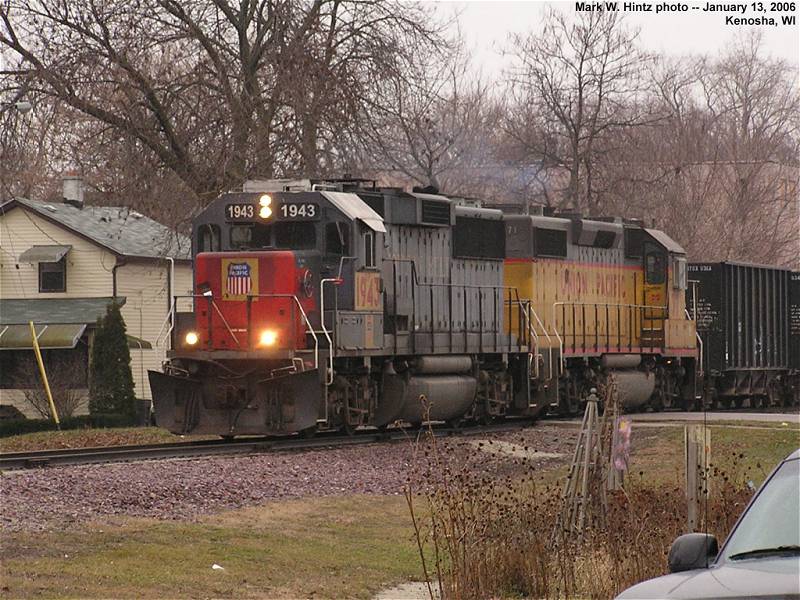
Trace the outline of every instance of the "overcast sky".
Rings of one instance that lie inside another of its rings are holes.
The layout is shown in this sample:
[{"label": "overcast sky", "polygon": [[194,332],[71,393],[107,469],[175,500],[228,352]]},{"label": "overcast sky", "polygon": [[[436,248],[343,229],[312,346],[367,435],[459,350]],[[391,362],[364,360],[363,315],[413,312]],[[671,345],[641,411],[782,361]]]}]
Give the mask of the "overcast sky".
[{"label": "overcast sky", "polygon": [[[476,64],[487,77],[505,64],[499,52],[508,42],[512,33],[526,32],[537,28],[545,6],[552,5],[567,12],[575,12],[575,2],[501,1],[441,2],[439,8],[448,13],[461,10],[460,24],[469,47],[473,49]],[[679,13],[626,13],[626,20],[630,24],[641,28],[640,43],[647,50],[672,55],[700,54],[715,55],[730,41],[737,30],[746,31],[746,27],[725,25],[725,14],[702,12],[706,2],[685,0],[685,4],[698,6],[702,9]],[[794,26],[763,27],[765,48],[773,56],[782,58],[797,66],[800,44],[800,27]],[[762,0],[766,6],[770,0]],[[619,0],[620,7],[624,0]]]}]

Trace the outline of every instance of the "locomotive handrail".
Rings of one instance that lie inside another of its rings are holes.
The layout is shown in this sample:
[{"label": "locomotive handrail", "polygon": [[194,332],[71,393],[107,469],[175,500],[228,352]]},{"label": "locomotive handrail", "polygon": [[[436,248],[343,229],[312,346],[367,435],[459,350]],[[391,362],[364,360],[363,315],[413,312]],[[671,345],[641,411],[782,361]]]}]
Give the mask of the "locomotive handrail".
[{"label": "locomotive handrail", "polygon": [[[528,311],[533,314],[547,339],[548,343],[548,374],[549,378],[552,378],[552,348],[551,343],[552,339],[547,332],[546,327],[541,320],[531,303],[529,301],[528,306]],[[539,336],[536,332],[533,323],[528,315],[529,325],[531,329],[531,333],[536,337],[537,349]],[[538,376],[538,363],[537,365],[537,378]]]},{"label": "locomotive handrail", "polygon": [[[566,316],[565,312],[566,306],[572,306],[573,310],[572,321],[572,339],[573,351],[577,349],[576,342],[577,335],[575,329],[576,316],[575,307],[582,307],[582,321],[584,330],[582,336],[582,350],[586,351],[586,331],[585,306],[595,307],[595,350],[598,350],[599,329],[596,325],[599,323],[597,309],[599,307],[605,307],[606,313],[605,317],[606,327],[606,350],[610,349],[609,307],[617,307],[617,349],[622,349],[621,308],[628,309],[629,314],[633,317],[633,311],[637,309],[640,313],[639,320],[643,324],[645,320],[663,322],[667,319],[666,312],[660,316],[645,317],[643,312],[648,309],[666,311],[667,306],[655,305],[633,304],[598,302],[553,302],[553,330],[559,341],[560,361],[560,373],[563,373],[565,364],[564,351],[564,341],[558,332],[557,321],[557,307],[562,306],[562,325],[566,339]],[[634,327],[631,325],[628,332],[628,347],[632,349]],[[652,338],[647,346],[652,350],[655,346]]]},{"label": "locomotive handrail", "polygon": [[[318,338],[304,309],[303,308],[296,295],[290,294],[247,294],[248,303],[252,297],[278,298],[292,298],[300,311],[307,328],[306,332],[311,334],[314,341],[314,369],[318,369]],[[248,331],[250,328],[249,316],[248,318]]]},{"label": "locomotive handrail", "polygon": [[[507,290],[515,295],[514,301],[509,300],[509,310],[512,302],[522,311],[522,301],[519,296],[519,291],[516,286],[471,284],[448,282],[421,282],[416,269],[416,264],[412,259],[394,258],[383,258],[383,262],[400,263],[407,263],[411,266],[412,284],[411,288],[412,296],[412,320],[414,327],[409,330],[416,333],[416,296],[414,292],[417,287],[431,287],[431,304],[432,300],[432,288],[439,287],[450,289],[476,289],[480,290],[491,289],[494,293],[495,310],[493,317],[495,340],[495,346],[500,346],[497,342],[497,335],[500,330],[497,325],[497,294]],[[513,330],[509,314],[508,332],[509,336],[509,349],[511,346],[511,337]],[[479,322],[481,326],[479,344],[483,345],[483,322],[482,317]],[[396,272],[393,268],[393,285],[396,289],[397,281]],[[464,334],[467,336],[466,311],[464,317]],[[434,339],[434,327],[432,322],[431,328],[432,348]],[[482,305],[483,296],[479,291],[479,301]],[[518,340],[519,345],[527,345],[520,343],[528,340]],[[412,336],[412,346],[416,337]],[[452,300],[449,308],[452,312]],[[431,318],[433,313],[431,305]],[[395,332],[395,345],[397,336]],[[464,300],[466,306],[466,294]]]},{"label": "locomotive handrail", "polygon": [[703,357],[704,359],[703,348],[703,342],[696,325],[697,321],[691,317],[689,312],[687,308],[684,308],[685,313],[687,318],[691,321],[695,322],[695,332],[696,338],[698,342],[699,356],[699,364],[700,366],[699,371],[702,376],[704,370]]},{"label": "locomotive handrail", "polygon": [[[306,332],[311,334],[314,341],[314,369],[317,369],[319,364],[319,340],[303,307],[296,295],[290,294],[246,294],[248,306],[253,298],[291,298],[299,309],[305,323],[307,327]],[[224,316],[214,301],[213,296],[205,294],[182,294],[173,297],[173,307],[176,307],[178,299],[185,298],[205,298],[209,305],[214,306],[220,315],[226,327],[239,347],[241,349],[241,343],[232,331]],[[209,342],[211,341],[212,331],[210,316],[209,313]],[[248,334],[251,327],[250,314],[248,309]]]}]

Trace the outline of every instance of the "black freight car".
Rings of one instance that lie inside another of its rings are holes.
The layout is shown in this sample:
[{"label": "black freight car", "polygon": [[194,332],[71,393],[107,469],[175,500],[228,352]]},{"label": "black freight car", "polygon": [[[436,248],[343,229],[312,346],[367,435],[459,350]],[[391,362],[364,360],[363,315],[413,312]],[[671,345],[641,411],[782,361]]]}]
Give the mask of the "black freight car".
[{"label": "black freight car", "polygon": [[740,407],[747,401],[750,407],[788,405],[797,400],[797,360],[797,336],[790,333],[790,314],[795,328],[800,329],[800,314],[791,315],[800,311],[800,293],[790,300],[790,286],[800,284],[792,279],[797,275],[784,268],[732,262],[715,263],[691,263],[688,268],[690,281],[687,291],[687,308],[697,323],[697,330],[702,343],[702,355],[699,367],[702,372],[704,405],[708,407]]}]

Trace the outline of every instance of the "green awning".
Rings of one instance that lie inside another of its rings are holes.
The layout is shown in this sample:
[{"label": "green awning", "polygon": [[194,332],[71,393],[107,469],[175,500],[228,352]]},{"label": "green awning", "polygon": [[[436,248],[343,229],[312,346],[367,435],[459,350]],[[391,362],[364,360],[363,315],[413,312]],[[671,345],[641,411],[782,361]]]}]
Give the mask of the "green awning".
[{"label": "green awning", "polygon": [[[41,349],[71,349],[75,347],[82,336],[87,326],[86,324],[40,324],[35,326],[38,342]],[[33,347],[30,329],[29,325],[9,325],[0,327],[0,350],[9,350],[32,349]]]},{"label": "green awning", "polygon": [[59,262],[71,249],[72,245],[35,245],[22,253],[17,261],[22,263]]}]

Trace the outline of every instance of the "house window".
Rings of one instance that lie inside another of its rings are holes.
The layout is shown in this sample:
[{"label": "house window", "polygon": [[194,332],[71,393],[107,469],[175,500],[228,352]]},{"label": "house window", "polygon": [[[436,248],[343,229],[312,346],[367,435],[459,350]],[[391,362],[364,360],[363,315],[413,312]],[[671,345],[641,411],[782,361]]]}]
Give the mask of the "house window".
[{"label": "house window", "polygon": [[57,262],[39,262],[39,293],[66,292],[66,259],[65,257]]}]

